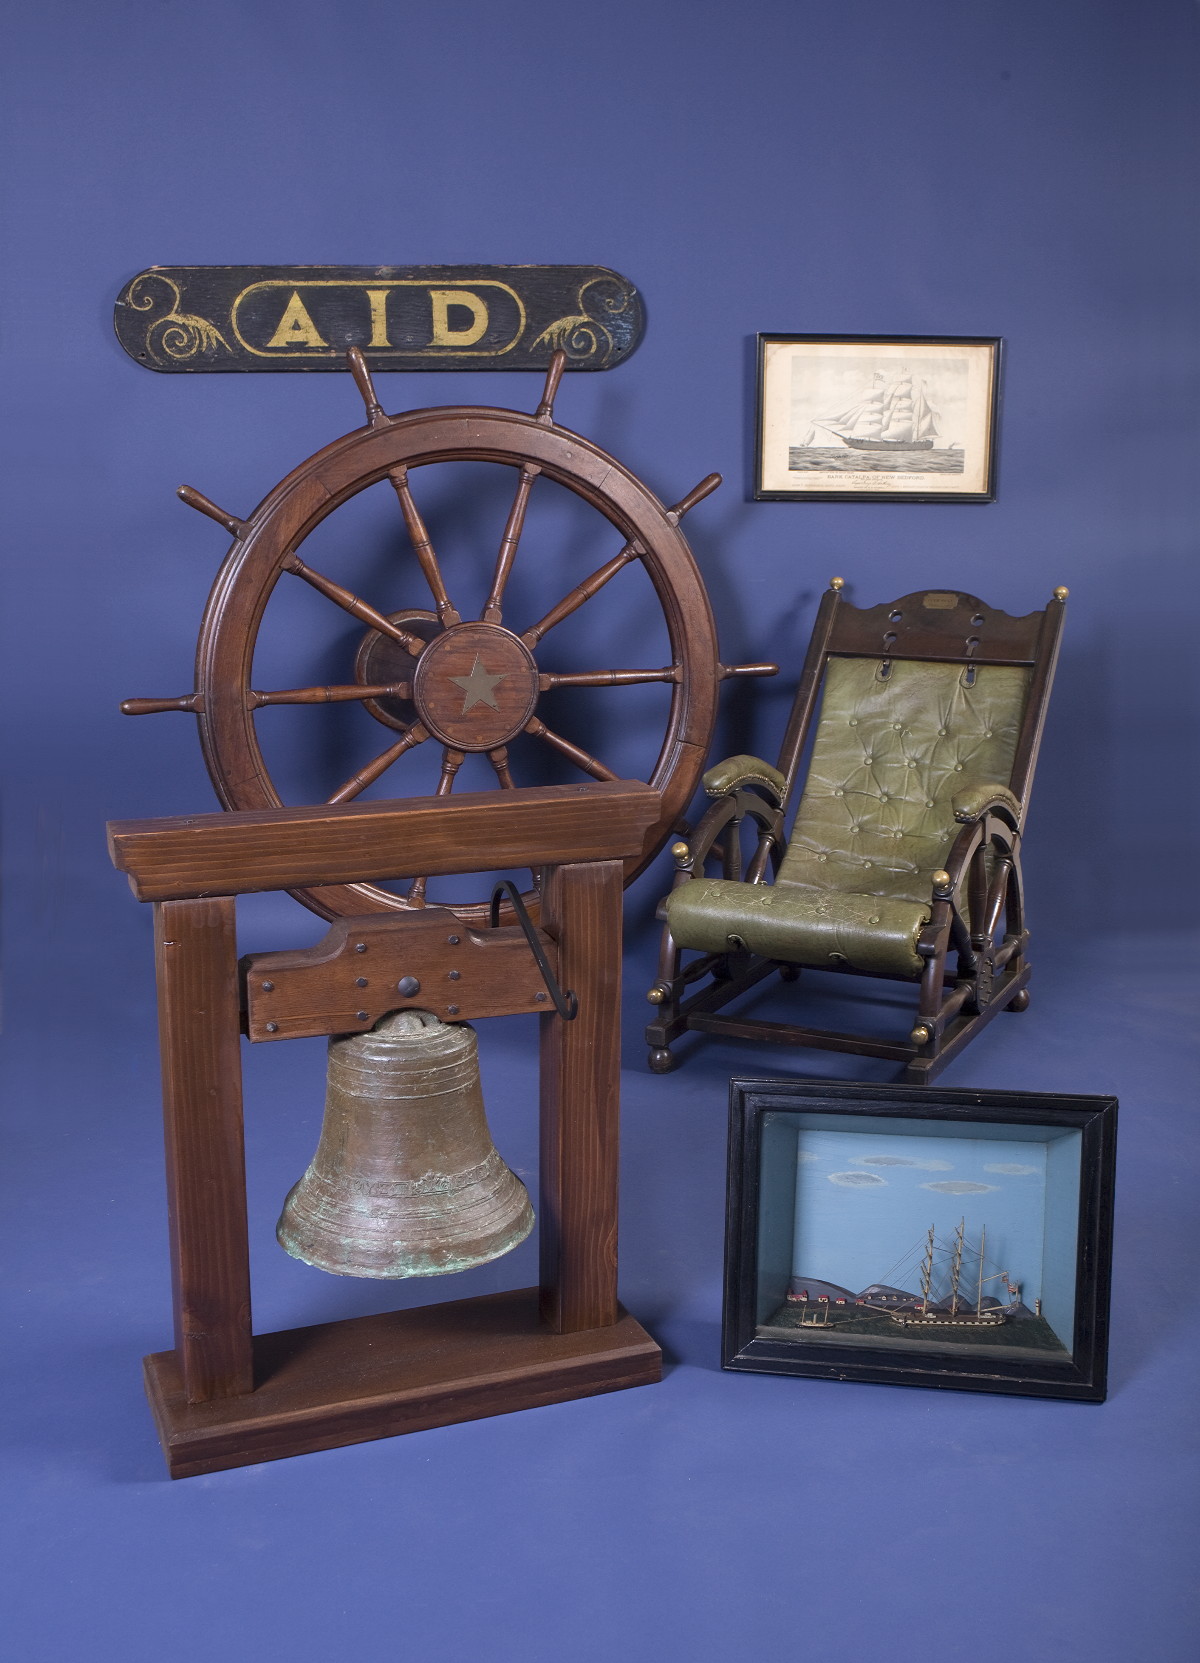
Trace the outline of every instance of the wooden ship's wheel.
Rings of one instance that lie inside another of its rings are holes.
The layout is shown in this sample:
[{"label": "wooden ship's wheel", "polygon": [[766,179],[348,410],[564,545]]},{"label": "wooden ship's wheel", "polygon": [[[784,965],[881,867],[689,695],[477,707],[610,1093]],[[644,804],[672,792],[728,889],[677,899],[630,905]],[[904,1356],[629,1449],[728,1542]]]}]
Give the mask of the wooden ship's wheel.
[{"label": "wooden ship's wheel", "polygon": [[[329,796],[330,803],[349,803],[409,751],[432,740],[443,748],[438,795],[450,793],[467,753],[486,754],[501,789],[513,788],[507,747],[521,733],[532,735],[596,780],[617,778],[604,763],[546,725],[536,711],[542,693],[558,687],[605,687],[657,681],[671,685],[670,705],[658,758],[646,781],[662,794],[662,812],[642,854],[627,861],[626,882],[641,872],[680,823],[704,766],[714,722],[719,681],[731,675],[774,674],[775,665],[721,666],[714,621],[700,574],[678,525],[684,513],[721,484],[712,473],[669,510],[635,476],[595,444],[554,424],[553,405],[566,357],[556,353],[535,415],[482,407],[438,407],[389,417],[378,402],[364,358],[351,348],[348,363],[366,405],[368,424],[325,447],[286,477],[244,522],[183,486],[180,498],[227,528],[235,537],[206,605],[197,648],[195,692],[177,698],[126,700],[126,715],[188,710],[198,717],[204,758],[220,801],[229,811],[283,807],[264,760],[255,729],[255,710],[271,706],[357,701],[388,733],[388,744]],[[409,482],[411,469],[460,460],[479,460],[516,469],[516,488],[481,616],[465,620],[453,603]],[[305,563],[298,551],[307,536],[338,506],[386,477],[394,489],[433,606],[386,614]],[[537,477],[556,481],[601,513],[623,540],[619,550],[520,634],[504,624],[505,593]],[[634,560],[643,563],[661,607],[671,648],[671,664],[660,668],[543,673],[535,657],[542,639]],[[276,585],[285,573],[298,577],[366,627],[349,684],[263,691],[252,688],[251,673],[261,620]],[[418,874],[403,895],[371,884],[324,886],[293,893],[324,918],[424,907],[426,880]],[[483,922],[487,904],[449,902],[464,919]]]}]

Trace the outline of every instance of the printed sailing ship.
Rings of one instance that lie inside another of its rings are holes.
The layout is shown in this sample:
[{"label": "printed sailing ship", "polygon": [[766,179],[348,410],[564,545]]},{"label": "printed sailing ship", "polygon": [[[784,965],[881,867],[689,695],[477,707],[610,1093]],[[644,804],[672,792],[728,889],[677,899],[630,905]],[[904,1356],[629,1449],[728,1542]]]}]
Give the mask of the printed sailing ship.
[{"label": "printed sailing ship", "polygon": [[[1005,1269],[987,1274],[986,1230],[981,1231],[978,1249],[966,1242],[966,1226],[963,1218],[949,1244],[938,1241],[932,1224],[926,1237],[909,1249],[889,1274],[899,1275],[916,1254],[921,1253],[920,1294],[883,1282],[873,1284],[858,1295],[812,1278],[794,1277],[786,1297],[786,1304],[804,1306],[800,1326],[828,1326],[831,1313],[836,1318],[867,1310],[878,1313],[904,1328],[995,1328],[1014,1318],[1031,1314],[1020,1298],[1020,1285],[1013,1282]],[[984,1288],[1002,1281],[1010,1302],[1004,1305]],[[934,1284],[948,1267],[950,1291],[941,1297],[935,1295]],[[1035,1305],[1040,1316],[1040,1299]]]},{"label": "printed sailing ship", "polygon": [[825,419],[814,419],[804,443],[805,448],[825,444],[820,434],[831,433],[852,448],[865,451],[899,451],[930,450],[938,436],[937,415],[925,396],[924,383],[907,372],[902,372],[889,381],[883,372],[875,372],[871,386],[860,401],[841,414]]}]

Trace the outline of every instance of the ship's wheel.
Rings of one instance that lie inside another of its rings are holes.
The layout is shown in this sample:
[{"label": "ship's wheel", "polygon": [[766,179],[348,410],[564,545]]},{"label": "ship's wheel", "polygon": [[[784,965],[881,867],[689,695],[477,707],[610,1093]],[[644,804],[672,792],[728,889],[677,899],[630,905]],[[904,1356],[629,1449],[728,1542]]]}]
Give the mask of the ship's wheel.
[{"label": "ship's wheel", "polygon": [[[129,715],[181,709],[197,714],[204,757],[220,801],[230,811],[284,806],[267,768],[255,729],[255,711],[263,707],[357,701],[387,732],[388,744],[330,795],[330,803],[349,803],[414,748],[432,741],[443,748],[438,794],[449,793],[468,752],[486,755],[501,789],[514,787],[507,747],[520,734],[530,734],[596,780],[617,778],[605,763],[547,725],[538,714],[540,695],[556,687],[604,687],[651,682],[670,684],[670,704],[658,758],[646,781],[662,794],[662,812],[642,854],[627,861],[626,882],[643,870],[678,824],[699,781],[714,724],[718,683],[728,675],[774,673],[775,665],[721,666],[707,592],[677,522],[721,482],[713,473],[669,510],[636,477],[596,445],[554,424],[553,405],[566,357],[556,353],[535,415],[481,407],[445,407],[388,416],[378,402],[364,358],[352,348],[348,364],[366,404],[368,425],[323,448],[287,476],[244,522],[186,486],[179,497],[226,527],[235,537],[208,599],[198,640],[195,691],[175,699],[127,699],[121,709]],[[474,459],[516,470],[516,487],[481,616],[468,620],[456,609],[412,491],[409,474],[419,467]],[[335,509],[383,478],[390,480],[433,605],[386,614],[304,562],[298,550],[312,531]],[[505,594],[537,478],[558,482],[604,516],[623,541],[617,552],[519,634],[504,623]],[[536,658],[541,640],[635,560],[647,571],[665,620],[672,662],[660,668],[543,673]],[[367,627],[348,684],[262,691],[251,687],[251,674],[260,623],[277,584],[285,574],[296,576]],[[417,874],[403,895],[369,884],[326,886],[293,892],[306,906],[326,918],[424,906],[426,880]],[[448,903],[469,921],[484,921],[486,902]]]}]

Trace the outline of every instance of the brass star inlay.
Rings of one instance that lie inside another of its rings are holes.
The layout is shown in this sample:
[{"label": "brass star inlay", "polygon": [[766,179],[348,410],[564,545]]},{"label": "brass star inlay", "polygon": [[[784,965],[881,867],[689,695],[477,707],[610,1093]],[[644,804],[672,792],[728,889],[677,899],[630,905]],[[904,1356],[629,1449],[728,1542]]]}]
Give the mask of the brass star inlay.
[{"label": "brass star inlay", "polygon": [[464,689],[465,697],[461,715],[465,716],[477,703],[483,703],[494,709],[498,708],[493,691],[499,682],[507,678],[508,673],[490,674],[481,665],[480,658],[477,654],[469,676],[457,676],[448,678]]}]

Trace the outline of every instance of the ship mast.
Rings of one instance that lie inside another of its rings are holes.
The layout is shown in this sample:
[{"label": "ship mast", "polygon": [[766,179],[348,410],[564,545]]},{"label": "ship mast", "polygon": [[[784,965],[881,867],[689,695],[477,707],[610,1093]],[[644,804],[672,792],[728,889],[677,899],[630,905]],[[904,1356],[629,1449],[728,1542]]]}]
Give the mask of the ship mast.
[{"label": "ship mast", "polygon": [[951,1272],[951,1313],[956,1314],[959,1307],[959,1286],[964,1243],[965,1221],[965,1216],[961,1221],[956,1233],[954,1244]]},{"label": "ship mast", "polygon": [[923,1261],[921,1278],[922,1302],[922,1314],[927,1313],[929,1308],[929,1297],[932,1278],[934,1243],[934,1226],[930,1225],[925,1256]]},{"label": "ship mast", "polygon": [[982,1306],[984,1275],[984,1252],[986,1240],[986,1228],[982,1227],[979,1250],[979,1277],[976,1310],[977,1315],[982,1314]]}]

